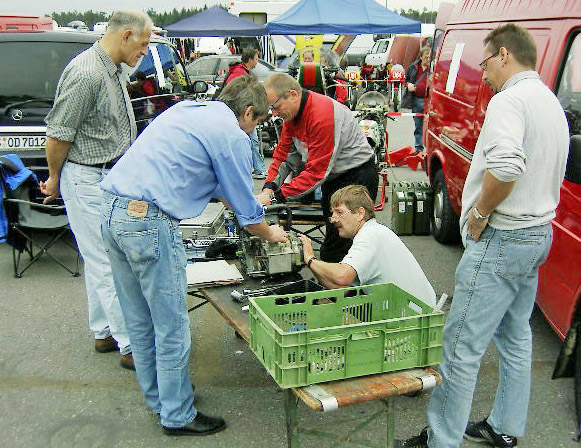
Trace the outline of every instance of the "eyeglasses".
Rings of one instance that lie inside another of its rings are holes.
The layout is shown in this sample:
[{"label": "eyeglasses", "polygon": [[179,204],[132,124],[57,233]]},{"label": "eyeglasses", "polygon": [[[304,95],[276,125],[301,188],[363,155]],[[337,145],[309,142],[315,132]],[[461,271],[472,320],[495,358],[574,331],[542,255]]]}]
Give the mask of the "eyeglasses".
[{"label": "eyeglasses", "polygon": [[328,218],[330,223],[337,222],[344,216],[348,213],[353,211],[354,210],[349,209],[337,216],[333,216],[333,215]]},{"label": "eyeglasses", "polygon": [[500,53],[498,50],[496,53],[483,60],[479,65],[480,66],[482,70],[486,71],[487,69],[488,61],[493,58],[499,55]]},{"label": "eyeglasses", "polygon": [[287,90],[277,98],[274,102],[269,105],[269,109],[275,111],[279,108],[276,105],[279,101],[289,93],[289,91]]}]

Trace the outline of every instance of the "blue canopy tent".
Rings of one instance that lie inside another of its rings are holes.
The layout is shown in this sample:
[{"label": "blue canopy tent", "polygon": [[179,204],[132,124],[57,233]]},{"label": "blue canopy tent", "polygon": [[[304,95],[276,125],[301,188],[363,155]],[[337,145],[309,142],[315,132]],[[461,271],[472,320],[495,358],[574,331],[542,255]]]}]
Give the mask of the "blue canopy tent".
[{"label": "blue canopy tent", "polygon": [[[175,53],[172,54],[169,49],[166,45],[157,45],[156,47],[159,55],[163,70],[165,70],[173,68],[174,64],[179,64],[179,60],[177,60],[177,54]],[[146,57],[143,57],[137,69],[132,73],[131,78],[132,82],[135,78],[135,73],[141,71],[147,76],[152,75],[155,71],[152,53],[150,48]]]},{"label": "blue canopy tent", "polygon": [[301,0],[288,10],[266,25],[269,34],[352,34],[378,34],[385,33],[400,34],[419,33],[421,29],[421,22],[404,17],[382,6],[376,0]]},{"label": "blue canopy tent", "polygon": [[168,33],[168,37],[210,37],[243,36],[262,36],[268,34],[266,27],[235,16],[229,13],[220,7],[215,6],[166,27]]}]

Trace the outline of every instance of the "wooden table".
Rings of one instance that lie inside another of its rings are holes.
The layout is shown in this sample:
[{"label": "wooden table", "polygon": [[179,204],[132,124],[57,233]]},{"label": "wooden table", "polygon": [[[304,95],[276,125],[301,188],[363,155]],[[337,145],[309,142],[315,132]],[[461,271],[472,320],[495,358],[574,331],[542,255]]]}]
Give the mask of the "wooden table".
[{"label": "wooden table", "polygon": [[[364,428],[374,420],[385,413],[387,418],[387,444],[382,446],[394,448],[394,408],[392,398],[399,395],[413,393],[431,388],[441,381],[439,373],[430,368],[419,368],[390,373],[373,375],[323,383],[285,390],[285,404],[288,448],[299,448],[299,433],[336,439],[334,445],[350,441],[353,433],[339,437],[334,429],[316,430],[299,427],[297,416],[298,399],[313,410],[327,412],[332,411],[345,406],[379,400],[384,403],[385,409],[375,414],[356,427],[357,432]],[[248,314],[241,311],[241,304],[233,301],[230,295],[231,290],[253,289],[263,287],[258,280],[248,279],[241,285],[204,288],[190,292],[190,294],[199,296],[213,305],[216,309],[244,340],[249,341],[250,335]],[[356,445],[361,445],[377,447],[377,444],[368,444],[358,441]]]}]

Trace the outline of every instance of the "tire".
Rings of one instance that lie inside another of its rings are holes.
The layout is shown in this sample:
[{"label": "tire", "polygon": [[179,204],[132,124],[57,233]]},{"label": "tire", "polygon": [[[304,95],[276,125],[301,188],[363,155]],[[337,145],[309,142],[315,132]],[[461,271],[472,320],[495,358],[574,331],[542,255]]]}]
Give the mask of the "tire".
[{"label": "tire", "polygon": [[394,96],[394,103],[393,101],[394,112],[398,112],[399,104],[399,95],[397,91],[396,94]]},{"label": "tire", "polygon": [[459,220],[452,208],[447,189],[444,172],[441,168],[436,174],[434,178],[434,189],[433,206],[431,216],[431,227],[434,238],[439,242],[443,244],[452,244],[460,241]]},{"label": "tire", "polygon": [[577,417],[579,424],[581,424],[581,342],[580,340],[581,330],[579,327],[577,330],[577,338],[575,350],[575,375],[574,379],[575,401]]}]

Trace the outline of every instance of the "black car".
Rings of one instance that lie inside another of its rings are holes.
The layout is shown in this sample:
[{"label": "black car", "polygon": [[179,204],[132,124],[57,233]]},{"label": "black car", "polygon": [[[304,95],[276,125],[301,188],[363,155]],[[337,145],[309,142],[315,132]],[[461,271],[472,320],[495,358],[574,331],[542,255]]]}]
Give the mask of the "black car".
[{"label": "black car", "polygon": [[[186,70],[191,83],[197,80],[201,80],[215,85],[222,84],[229,71],[229,65],[241,62],[239,55],[210,55],[198,58],[186,66]],[[279,71],[271,64],[259,58],[257,66],[252,71],[259,81],[263,82],[270,75]]]},{"label": "black car", "polygon": [[[34,32],[0,32],[0,102],[0,153],[16,153],[29,168],[46,171],[45,151],[46,127],[44,120],[52,107],[58,81],[65,66],[77,55],[91,46],[102,36],[101,33],[53,30]],[[143,58],[135,69],[123,65],[127,71],[127,82],[134,81],[136,72],[142,71],[155,85],[155,101],[164,103],[167,107],[189,95],[194,87],[190,83],[178,53],[167,39],[152,35],[149,54]],[[139,130],[143,129],[152,118],[155,111],[163,108],[144,107],[149,99],[144,100],[142,95],[135,95],[142,97],[132,100]]]}]

